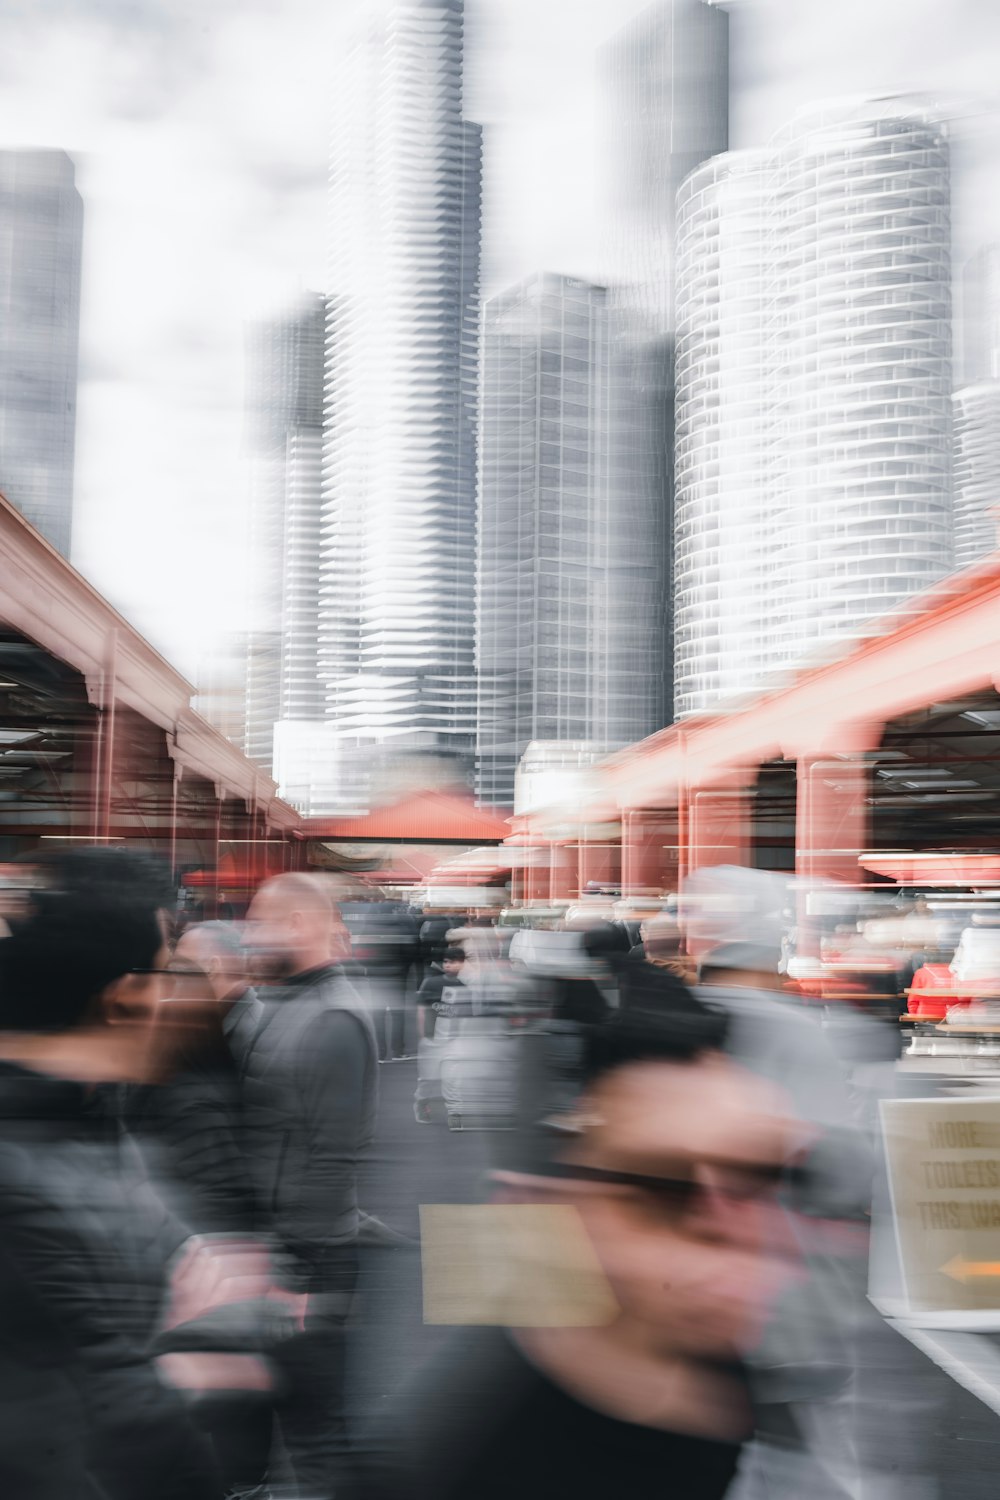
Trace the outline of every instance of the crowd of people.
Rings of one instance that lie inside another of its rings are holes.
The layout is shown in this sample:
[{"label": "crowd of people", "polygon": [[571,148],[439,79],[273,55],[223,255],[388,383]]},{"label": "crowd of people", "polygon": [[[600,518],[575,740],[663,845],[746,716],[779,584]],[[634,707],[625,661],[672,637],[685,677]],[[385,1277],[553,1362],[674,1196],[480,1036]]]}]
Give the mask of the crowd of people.
[{"label": "crowd of people", "polygon": [[[288,872],[263,883],[243,920],[179,926],[169,873],[154,857],[120,848],[80,848],[35,858],[6,904],[0,952],[0,1493],[12,1500],[163,1500],[286,1495],[305,1500],[597,1497],[847,1496],[858,1493],[852,1442],[852,1310],[860,1305],[872,1162],[841,1062],[815,1018],[787,1003],[778,979],[780,952],[766,917],[736,902],[741,929],[703,932],[697,973],[686,967],[674,934],[651,925],[643,937],[596,924],[581,934],[576,968],[512,966],[506,943],[487,921],[357,909],[326,875]],[[497,1002],[518,1020],[510,1128],[499,1134],[481,1206],[517,1245],[506,1311],[470,1319],[424,1368],[399,1370],[399,1394],[361,1425],[348,1398],[350,1342],[366,1335],[352,1314],[365,1248],[405,1241],[359,1202],[361,1166],[376,1129],[380,1066],[434,1040],[443,1014],[479,1016]]]}]

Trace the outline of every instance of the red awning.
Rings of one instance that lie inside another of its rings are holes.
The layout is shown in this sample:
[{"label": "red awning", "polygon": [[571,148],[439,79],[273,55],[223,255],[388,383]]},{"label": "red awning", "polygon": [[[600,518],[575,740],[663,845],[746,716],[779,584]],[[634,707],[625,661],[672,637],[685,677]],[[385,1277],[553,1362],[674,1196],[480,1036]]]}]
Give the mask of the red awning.
[{"label": "red awning", "polygon": [[473,801],[451,793],[423,792],[359,817],[303,819],[301,834],[308,839],[339,840],[352,842],[402,840],[416,843],[457,842],[474,844],[499,843],[510,834],[510,826],[505,818],[476,807]]}]

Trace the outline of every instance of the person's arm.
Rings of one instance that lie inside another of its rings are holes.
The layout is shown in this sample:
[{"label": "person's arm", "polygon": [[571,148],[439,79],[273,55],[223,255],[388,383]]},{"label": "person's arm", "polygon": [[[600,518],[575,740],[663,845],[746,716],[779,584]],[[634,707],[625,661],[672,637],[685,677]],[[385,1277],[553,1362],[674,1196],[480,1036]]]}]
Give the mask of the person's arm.
[{"label": "person's arm", "polygon": [[76,1397],[86,1438],[88,1465],[108,1500],[216,1500],[223,1490],[209,1443],[196,1430],[179,1395],[161,1382],[150,1358],[131,1330],[134,1315],[124,1303],[126,1293],[118,1287],[100,1238],[95,1244],[88,1236],[85,1213],[73,1214],[48,1203],[32,1192],[5,1191],[0,1226],[0,1320],[7,1349],[51,1350]]},{"label": "person's arm", "polygon": [[418,1035],[423,1038],[429,1038],[433,1036],[436,1016],[433,1007],[440,994],[441,986],[439,976],[430,974],[421,984],[416,997],[418,1020]]},{"label": "person's arm", "polygon": [[371,1043],[361,1019],[346,1010],[330,1010],[320,1013],[302,1034],[294,1080],[306,1147],[300,1180],[281,1184],[280,1236],[297,1263],[301,1290],[328,1290],[327,1282],[337,1258],[336,1249],[354,1238],[357,1226],[357,1182],[359,1154],[373,1123]]}]

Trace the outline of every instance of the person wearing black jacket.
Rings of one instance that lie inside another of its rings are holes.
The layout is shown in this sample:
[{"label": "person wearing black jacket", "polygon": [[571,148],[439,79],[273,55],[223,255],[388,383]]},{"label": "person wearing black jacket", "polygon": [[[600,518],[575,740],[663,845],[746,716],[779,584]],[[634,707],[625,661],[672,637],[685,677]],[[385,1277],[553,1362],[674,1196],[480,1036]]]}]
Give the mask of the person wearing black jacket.
[{"label": "person wearing black jacket", "polygon": [[167,955],[159,916],[173,896],[156,862],[119,849],[59,853],[40,868],[44,886],[32,892],[28,913],[0,945],[0,1493],[8,1500],[213,1500],[222,1490],[209,1445],[197,1433],[178,1394],[162,1381],[148,1351],[165,1303],[168,1264],[188,1233],[165,1213],[134,1164],[115,1119],[104,1108],[110,1089],[151,1080],[157,1064],[155,1017]]},{"label": "person wearing black jacket", "polygon": [[[781,1261],[783,1213],[776,1190],[799,1137],[782,1095],[721,1056],[725,1019],[684,993],[652,1010],[628,1009],[582,1031],[571,1101],[560,1079],[555,1113],[540,1092],[541,1115],[524,1124],[525,1147],[516,1166],[494,1173],[496,1213],[492,1235],[485,1224],[490,1207],[477,1206],[467,1245],[470,1264],[457,1263],[456,1223],[423,1253],[444,1256],[451,1286],[481,1286],[481,1305],[463,1321],[494,1326],[463,1330],[396,1400],[371,1440],[366,1500],[545,1500],[562,1495],[588,1500],[627,1494],[631,1500],[718,1500],[729,1491],[752,1421],[741,1361],[758,1336],[771,1300],[791,1272]],[[488,1235],[492,1253],[484,1264],[475,1256]]]},{"label": "person wearing black jacket", "polygon": [[356,1284],[359,1228],[358,1175],[362,1153],[373,1137],[376,1116],[377,1052],[372,1022],[362,1000],[341,971],[340,961],[349,954],[349,937],[323,877],[289,873],[264,883],[247,912],[259,966],[272,982],[262,989],[263,1014],[242,1061],[244,1108],[257,1197],[267,1208],[280,1251],[285,1286],[306,1298],[304,1329],[281,1348],[280,1365],[287,1389],[278,1409],[282,1432],[302,1496],[320,1500],[343,1494],[349,1463],[344,1421],[345,1325]]}]

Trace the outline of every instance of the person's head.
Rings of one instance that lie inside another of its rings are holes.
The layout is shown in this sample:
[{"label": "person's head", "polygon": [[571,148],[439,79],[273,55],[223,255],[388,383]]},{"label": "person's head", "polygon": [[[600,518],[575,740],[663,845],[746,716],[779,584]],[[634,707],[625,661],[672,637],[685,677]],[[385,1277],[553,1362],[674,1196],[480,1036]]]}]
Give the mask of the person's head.
[{"label": "person's head", "polygon": [[682,936],[679,926],[672,916],[665,914],[657,914],[645,918],[640,927],[640,934],[647,959],[651,962],[663,962],[675,960],[679,955],[682,944]]},{"label": "person's head", "polygon": [[231,1004],[245,991],[247,984],[247,958],[239,931],[231,924],[219,921],[212,921],[188,927],[176,943],[170,969],[176,975],[204,976],[215,1000],[225,1007]]},{"label": "person's head", "polygon": [[291,872],[276,876],[264,883],[253,898],[247,916],[260,977],[286,978],[346,957],[350,951],[350,939],[342,920],[334,884],[321,875]]},{"label": "person's head", "polygon": [[446,949],[442,959],[442,967],[445,974],[453,978],[460,974],[465,961],[465,950],[459,946],[451,946]]},{"label": "person's head", "polygon": [[153,1020],[164,991],[164,972],[169,956],[166,937],[174,896],[166,866],[152,855],[108,847],[58,851],[37,858],[34,866],[40,885],[30,893],[26,911],[0,945],[0,1031],[54,1035],[115,1028],[119,1042],[127,1033],[140,1050],[148,1045]]},{"label": "person's head", "polygon": [[626,1325],[665,1356],[732,1360],[755,1345],[774,1295],[789,1273],[778,1252],[784,1241],[776,1182],[800,1142],[780,1094],[727,1059],[720,1050],[726,1022],[688,995],[683,1006],[624,1012],[591,1031],[582,1066],[582,1086],[573,1111],[552,1117],[553,1147],[538,1172],[498,1174],[504,1195],[519,1201],[570,1204],[578,1212]]},{"label": "person's head", "polygon": [[710,949],[701,960],[698,970],[699,984],[706,986],[767,990],[782,990],[785,984],[778,970],[780,955],[771,945],[751,942],[724,943]]}]

